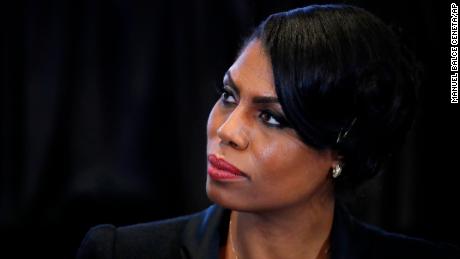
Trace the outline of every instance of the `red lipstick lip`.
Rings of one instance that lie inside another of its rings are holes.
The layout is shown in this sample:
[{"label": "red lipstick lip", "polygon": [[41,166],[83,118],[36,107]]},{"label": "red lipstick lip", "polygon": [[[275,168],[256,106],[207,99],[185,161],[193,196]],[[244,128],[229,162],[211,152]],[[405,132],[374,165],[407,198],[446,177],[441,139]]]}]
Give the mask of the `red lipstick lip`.
[{"label": "red lipstick lip", "polygon": [[208,156],[208,161],[210,162],[210,166],[208,168],[208,173],[210,177],[216,180],[226,180],[235,179],[243,177],[248,177],[243,172],[228,162],[223,159],[218,158],[214,155],[212,154]]}]

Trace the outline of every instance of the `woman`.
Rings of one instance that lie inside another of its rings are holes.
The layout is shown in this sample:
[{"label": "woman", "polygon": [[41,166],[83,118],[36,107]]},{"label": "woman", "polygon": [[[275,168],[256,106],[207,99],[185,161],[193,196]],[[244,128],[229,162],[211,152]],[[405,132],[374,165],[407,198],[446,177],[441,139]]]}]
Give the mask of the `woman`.
[{"label": "woman", "polygon": [[413,68],[411,57],[404,51],[391,31],[377,18],[362,9],[345,5],[315,5],[270,16],[257,28],[225,75],[220,97],[210,113],[207,128],[208,176],[206,186],[208,197],[216,204],[199,213],[174,219],[119,228],[109,225],[96,226],[87,234],[79,251],[79,258],[336,258],[457,258],[452,248],[388,232],[360,222],[351,217],[339,201],[344,194],[353,190],[379,172],[382,164],[398,148],[411,124],[415,109],[415,88],[417,84],[417,70]]}]

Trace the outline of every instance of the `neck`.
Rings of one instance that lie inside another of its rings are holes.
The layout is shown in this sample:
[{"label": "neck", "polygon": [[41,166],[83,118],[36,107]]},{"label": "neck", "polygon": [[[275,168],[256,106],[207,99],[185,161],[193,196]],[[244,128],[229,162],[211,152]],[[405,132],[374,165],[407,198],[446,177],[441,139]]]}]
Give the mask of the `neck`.
[{"label": "neck", "polygon": [[331,194],[331,197],[321,199],[321,202],[307,202],[304,204],[276,210],[263,212],[246,212],[232,211],[230,219],[232,223],[229,233],[229,239],[227,243],[231,254],[235,253],[239,259],[254,258],[284,258],[288,259],[295,258],[327,258],[326,251],[328,248],[328,239],[332,226],[334,210],[334,199]]}]

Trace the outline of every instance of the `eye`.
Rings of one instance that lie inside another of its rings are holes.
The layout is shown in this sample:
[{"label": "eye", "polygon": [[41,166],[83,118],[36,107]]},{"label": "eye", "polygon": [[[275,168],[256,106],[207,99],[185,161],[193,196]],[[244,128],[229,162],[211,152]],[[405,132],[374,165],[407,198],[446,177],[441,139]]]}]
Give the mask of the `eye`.
[{"label": "eye", "polygon": [[221,97],[224,104],[236,104],[236,100],[232,93],[226,89],[222,89],[222,92]]},{"label": "eye", "polygon": [[282,125],[280,121],[272,112],[267,110],[262,110],[259,116],[264,123],[272,127],[282,127]]}]

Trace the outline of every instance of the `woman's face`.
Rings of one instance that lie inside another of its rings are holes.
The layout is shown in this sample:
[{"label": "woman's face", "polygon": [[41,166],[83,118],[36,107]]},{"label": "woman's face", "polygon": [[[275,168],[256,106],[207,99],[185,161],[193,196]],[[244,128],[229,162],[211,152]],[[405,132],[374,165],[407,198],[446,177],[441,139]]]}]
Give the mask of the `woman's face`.
[{"label": "woman's face", "polygon": [[259,40],[252,40],[224,76],[223,93],[214,106],[208,118],[207,131],[207,155],[224,160],[243,172],[243,176],[237,176],[220,172],[213,174],[216,170],[216,162],[212,163],[208,160],[208,172],[206,188],[209,198],[216,203],[228,208],[243,211],[264,211],[304,204],[332,194],[332,185],[328,170],[338,162],[330,151],[319,152],[304,144],[293,129],[289,127],[284,127],[283,112],[276,95],[272,70],[270,61],[265,53]]}]

